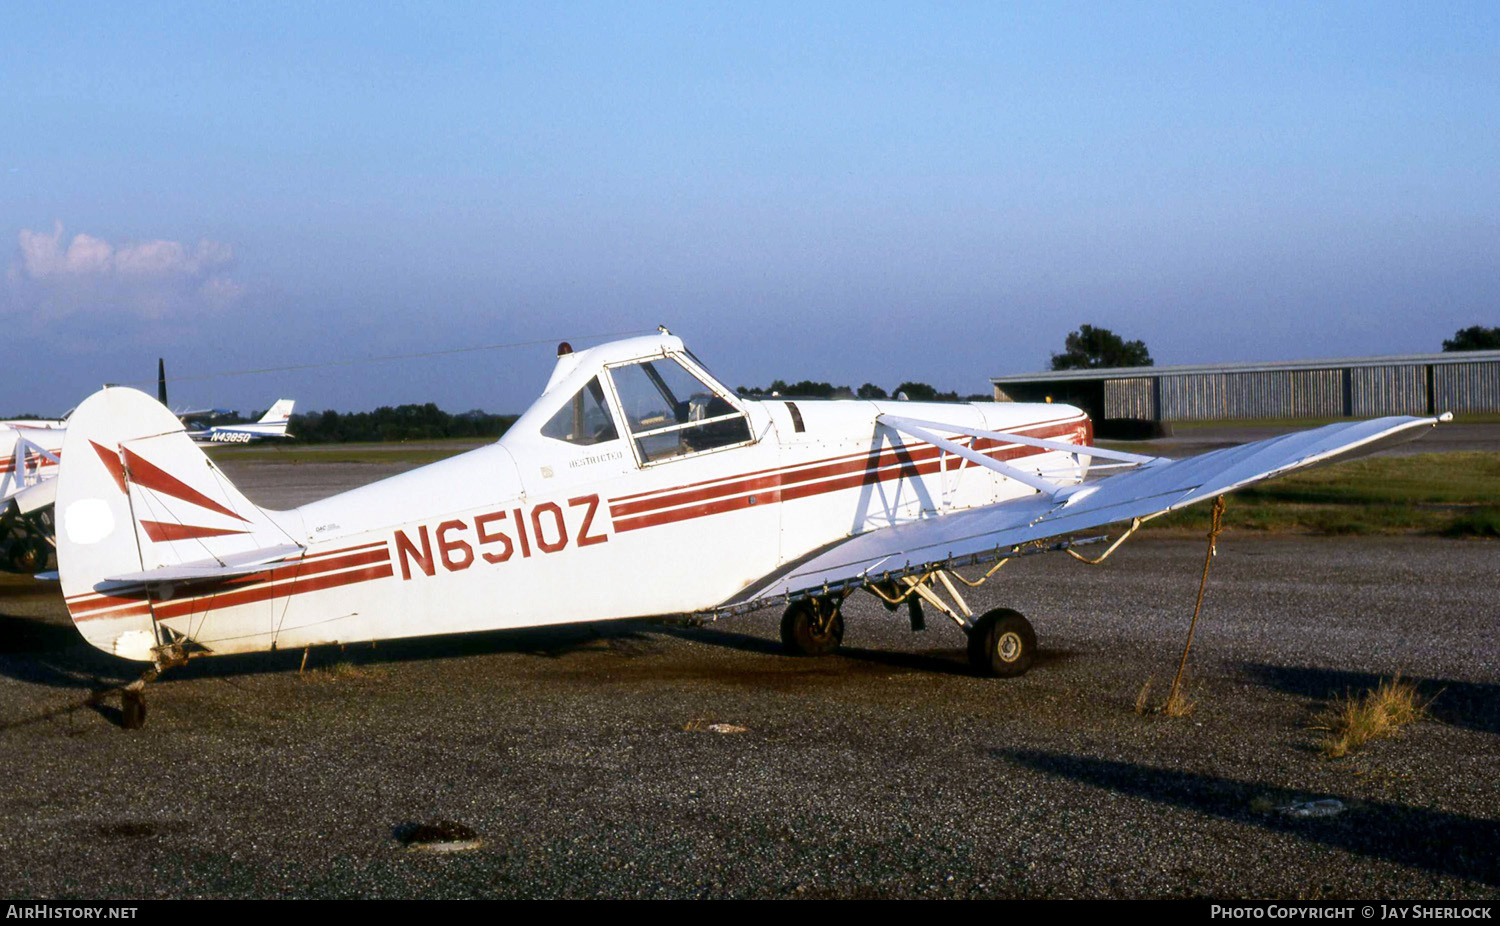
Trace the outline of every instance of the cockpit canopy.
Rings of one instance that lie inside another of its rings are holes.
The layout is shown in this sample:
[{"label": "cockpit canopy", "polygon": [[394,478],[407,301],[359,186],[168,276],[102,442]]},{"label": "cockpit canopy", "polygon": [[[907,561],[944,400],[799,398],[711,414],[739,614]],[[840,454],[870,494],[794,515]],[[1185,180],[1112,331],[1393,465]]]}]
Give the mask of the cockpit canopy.
[{"label": "cockpit canopy", "polygon": [[[593,446],[619,440],[622,433],[628,436],[640,464],[647,465],[692,454],[749,443],[753,436],[746,414],[735,398],[687,353],[675,338],[662,338],[653,351],[630,359],[597,358],[602,366],[539,426],[541,436],[579,446]],[[580,376],[589,370],[587,353],[578,356],[574,372]],[[556,383],[564,388],[572,375]]]}]

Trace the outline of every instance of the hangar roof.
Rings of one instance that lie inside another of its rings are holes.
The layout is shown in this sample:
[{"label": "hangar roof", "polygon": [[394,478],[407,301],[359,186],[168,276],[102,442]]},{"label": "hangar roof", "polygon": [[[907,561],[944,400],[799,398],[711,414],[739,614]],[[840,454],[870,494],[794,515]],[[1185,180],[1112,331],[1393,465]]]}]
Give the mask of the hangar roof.
[{"label": "hangar roof", "polygon": [[1211,373],[1261,372],[1364,367],[1487,362],[1500,362],[1500,350],[1488,350],[1350,358],[1261,362],[1082,369],[1003,375],[990,378],[993,384],[1048,381],[1081,381]]}]

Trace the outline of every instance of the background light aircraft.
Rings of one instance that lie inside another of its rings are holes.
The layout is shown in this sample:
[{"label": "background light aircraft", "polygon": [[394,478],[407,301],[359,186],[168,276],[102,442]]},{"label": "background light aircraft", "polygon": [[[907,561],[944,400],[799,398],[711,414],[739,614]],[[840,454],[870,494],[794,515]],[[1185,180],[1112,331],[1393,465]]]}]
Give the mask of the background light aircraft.
[{"label": "background light aircraft", "polygon": [[[199,443],[228,444],[245,444],[268,438],[288,438],[287,428],[295,405],[294,400],[282,398],[277,400],[257,422],[228,425],[207,425],[187,432],[191,439]],[[230,414],[226,409],[194,409],[173,412],[185,425],[201,419]],[[164,358],[158,358],[158,401],[164,406],[168,405]]]},{"label": "background light aircraft", "polygon": [[291,399],[279,399],[257,422],[228,425],[211,426],[187,432],[191,439],[199,443],[223,443],[244,444],[268,438],[288,438],[287,429],[295,402]]},{"label": "background light aircraft", "polygon": [[[56,487],[53,481],[57,473],[71,412],[62,419],[16,419],[0,421],[0,570],[35,574],[46,567],[54,545],[53,507]],[[210,427],[187,434],[201,443],[247,443],[267,437],[288,437],[287,428],[294,403],[291,399],[279,399],[258,422]],[[166,405],[166,381],[163,360],[159,359],[158,399]],[[219,410],[195,410],[176,414],[180,420],[197,415],[224,413]]]},{"label": "background light aircraft", "polygon": [[959,592],[959,569],[1044,549],[1070,549],[1075,531],[1151,517],[1281,473],[1415,437],[1438,419],[1403,417],[1337,424],[1176,461],[1091,447],[1092,422],[1078,409],[1057,404],[745,400],[715,380],[679,339],[664,332],[574,352],[564,343],[544,393],[497,443],[290,511],[268,511],[248,501],[194,444],[172,413],[137,390],[109,387],[83,402],[69,423],[57,493],[59,570],[68,609],[83,637],[105,652],[155,665],[125,696],[126,725],[144,718],[140,686],[160,669],[196,655],[237,653],[493,629],[680,613],[715,616],[771,605],[783,606],[782,639],[790,653],[831,653],[843,639],[843,599],[861,588],[910,607],[914,626],[920,623],[919,599],[942,611],[968,632],[970,659],[981,672],[1009,677],[1027,671],[1036,645],[1031,623],[1010,609],[973,616]]}]

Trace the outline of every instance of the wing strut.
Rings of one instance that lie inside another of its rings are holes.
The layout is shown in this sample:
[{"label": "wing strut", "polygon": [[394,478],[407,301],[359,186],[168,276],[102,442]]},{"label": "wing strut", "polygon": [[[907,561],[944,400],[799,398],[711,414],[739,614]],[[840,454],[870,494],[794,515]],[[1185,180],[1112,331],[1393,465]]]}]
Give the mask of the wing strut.
[{"label": "wing strut", "polygon": [[993,431],[948,423],[933,422],[884,414],[878,417],[881,422],[899,430],[907,431],[908,427],[942,429],[1007,442],[1051,450],[1097,457],[1135,464],[1148,464],[1166,462],[1167,458],[1147,456],[1088,445],[1049,440],[1011,432]]},{"label": "wing strut", "polygon": [[935,445],[943,450],[1000,473],[1050,496],[1056,493],[1061,487],[1037,474],[1029,472],[994,459],[953,441],[938,436],[909,420],[881,414],[878,420],[889,427]]},{"label": "wing strut", "polygon": [[[60,464],[59,456],[24,437],[17,437],[14,450],[13,470],[16,474],[18,484],[27,485],[32,483],[32,477],[36,475],[44,459],[54,464]],[[34,468],[27,465],[33,454],[37,457]]]}]

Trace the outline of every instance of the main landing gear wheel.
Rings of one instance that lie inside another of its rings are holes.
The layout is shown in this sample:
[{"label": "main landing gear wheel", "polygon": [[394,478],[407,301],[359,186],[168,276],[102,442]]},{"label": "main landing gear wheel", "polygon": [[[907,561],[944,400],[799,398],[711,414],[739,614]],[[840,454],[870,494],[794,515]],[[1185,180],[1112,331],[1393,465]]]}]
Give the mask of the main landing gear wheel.
[{"label": "main landing gear wheel", "polygon": [[8,565],[11,571],[24,574],[31,574],[42,571],[47,565],[50,553],[50,545],[40,537],[14,539],[6,552]]},{"label": "main landing gear wheel", "polygon": [[843,637],[844,624],[840,609],[841,601],[834,598],[805,598],[790,604],[784,613],[781,624],[781,638],[789,654],[804,656],[821,656],[830,654],[840,646]]},{"label": "main landing gear wheel", "polygon": [[1021,676],[1032,666],[1036,649],[1036,638],[1034,630],[1028,620],[1017,611],[1002,608],[988,611],[976,620],[969,632],[968,654],[971,664],[982,674],[1007,678]]}]

